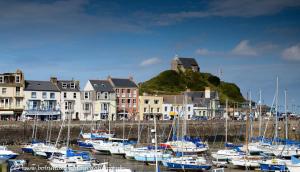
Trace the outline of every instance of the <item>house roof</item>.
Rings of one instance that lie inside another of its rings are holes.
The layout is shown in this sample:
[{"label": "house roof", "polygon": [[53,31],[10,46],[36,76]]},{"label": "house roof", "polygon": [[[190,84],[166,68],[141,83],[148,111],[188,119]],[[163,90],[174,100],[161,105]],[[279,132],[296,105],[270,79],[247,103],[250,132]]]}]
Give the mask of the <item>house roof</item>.
[{"label": "house roof", "polygon": [[37,81],[29,80],[25,80],[25,86],[24,90],[27,91],[49,91],[58,92],[60,91],[58,87],[56,85],[49,81]]},{"label": "house roof", "polygon": [[192,67],[193,66],[198,66],[198,65],[197,61],[193,58],[187,58],[179,57],[178,60],[179,64],[183,65],[183,67],[188,68]]},{"label": "house roof", "polygon": [[137,86],[134,81],[130,80],[131,79],[116,78],[111,78],[111,83],[112,81],[113,86],[119,88],[117,87],[122,88],[137,88]]},{"label": "house roof", "polygon": [[105,80],[89,80],[89,81],[93,87],[96,92],[114,92],[114,90],[112,86],[109,81]]},{"label": "house roof", "polygon": [[[80,90],[79,82],[78,82],[74,80],[58,80],[57,83],[57,87],[58,87],[60,91],[71,91],[75,92],[73,91],[79,92]],[[74,83],[75,84],[75,88],[71,88],[71,83]],[[65,84],[67,84],[67,87],[65,88],[62,87],[63,82]]]}]

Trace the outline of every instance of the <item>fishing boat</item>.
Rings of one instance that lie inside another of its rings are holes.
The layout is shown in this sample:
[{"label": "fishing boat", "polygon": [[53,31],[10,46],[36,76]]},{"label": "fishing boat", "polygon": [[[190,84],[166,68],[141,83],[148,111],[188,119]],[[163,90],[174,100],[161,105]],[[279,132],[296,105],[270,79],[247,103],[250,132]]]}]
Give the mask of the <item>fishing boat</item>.
[{"label": "fishing boat", "polygon": [[8,150],[6,146],[0,146],[0,162],[4,162],[8,160],[9,159],[13,159],[17,157],[18,155],[18,154],[12,151]]},{"label": "fishing boat", "polygon": [[115,155],[123,155],[127,154],[125,152],[126,149],[132,149],[133,147],[133,145],[123,143],[117,142],[114,143],[113,142],[109,148],[109,150],[110,154]]},{"label": "fishing boat", "polygon": [[286,162],[286,165],[289,171],[292,172],[299,172],[300,170],[300,161],[297,157],[293,156],[292,155],[291,160],[292,161]]},{"label": "fishing boat", "polygon": [[196,156],[183,156],[181,157],[173,157],[163,161],[163,165],[169,169],[172,170],[181,170],[186,171],[184,170],[191,171],[199,171],[208,170],[213,166],[209,164],[208,164],[205,158]]}]

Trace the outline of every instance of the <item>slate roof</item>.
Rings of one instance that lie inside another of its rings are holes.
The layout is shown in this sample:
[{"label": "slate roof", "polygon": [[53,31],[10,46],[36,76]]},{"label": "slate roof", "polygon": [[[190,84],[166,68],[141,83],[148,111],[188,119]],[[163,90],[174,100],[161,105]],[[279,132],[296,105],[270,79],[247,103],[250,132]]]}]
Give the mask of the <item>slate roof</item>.
[{"label": "slate roof", "polygon": [[128,79],[115,78],[111,78],[111,79],[113,86],[113,87],[120,88],[136,88],[138,87],[132,80]]},{"label": "slate roof", "polygon": [[197,61],[193,58],[187,58],[179,57],[178,60],[179,64],[183,65],[184,68],[189,68],[193,66],[198,66],[198,65]]},{"label": "slate roof", "polygon": [[49,81],[37,81],[29,80],[25,80],[25,86],[24,90],[27,91],[49,91],[58,92],[60,91],[58,87],[56,85]]},{"label": "slate roof", "polygon": [[105,80],[89,80],[89,81],[93,87],[96,92],[114,92],[114,90],[112,86],[109,81]]},{"label": "slate roof", "polygon": [[[73,91],[80,92],[80,88],[79,83],[73,80],[58,80],[57,83],[57,87],[58,87],[60,91]],[[62,87],[62,84],[65,83],[67,84],[67,87],[65,88]],[[75,88],[71,88],[71,83],[74,83],[75,84]]]}]

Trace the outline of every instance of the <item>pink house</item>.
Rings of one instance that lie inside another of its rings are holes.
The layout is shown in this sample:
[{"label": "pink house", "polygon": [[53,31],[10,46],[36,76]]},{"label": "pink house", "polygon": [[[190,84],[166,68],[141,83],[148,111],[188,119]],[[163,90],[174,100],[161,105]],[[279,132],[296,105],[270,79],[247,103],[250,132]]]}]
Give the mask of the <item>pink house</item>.
[{"label": "pink house", "polygon": [[114,89],[116,94],[117,117],[117,119],[120,119],[124,117],[128,119],[136,119],[138,115],[138,104],[139,92],[137,84],[134,82],[132,77],[126,78],[113,78],[109,76],[108,81],[110,82]]}]

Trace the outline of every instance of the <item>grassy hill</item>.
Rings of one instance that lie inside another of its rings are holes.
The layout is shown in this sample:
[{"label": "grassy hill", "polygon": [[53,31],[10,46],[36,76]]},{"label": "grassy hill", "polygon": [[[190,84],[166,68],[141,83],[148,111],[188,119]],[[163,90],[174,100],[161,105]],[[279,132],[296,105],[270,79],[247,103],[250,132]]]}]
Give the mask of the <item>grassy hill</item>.
[{"label": "grassy hill", "polygon": [[225,101],[227,97],[229,101],[241,102],[245,100],[243,97],[238,86],[233,83],[229,83],[221,81],[218,77],[213,75],[209,73],[205,73],[193,72],[192,70],[188,70],[185,72],[178,72],[171,70],[166,70],[153,78],[140,84],[140,94],[145,92],[151,94],[177,94],[189,89],[192,91],[204,91],[206,86],[209,86],[213,90],[218,91],[222,103],[226,102]]}]

